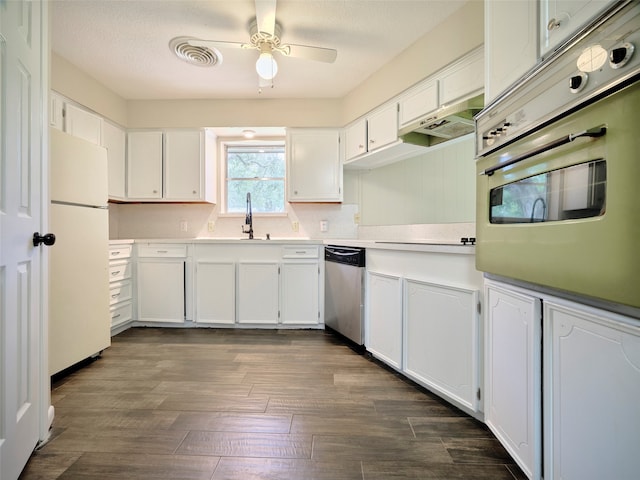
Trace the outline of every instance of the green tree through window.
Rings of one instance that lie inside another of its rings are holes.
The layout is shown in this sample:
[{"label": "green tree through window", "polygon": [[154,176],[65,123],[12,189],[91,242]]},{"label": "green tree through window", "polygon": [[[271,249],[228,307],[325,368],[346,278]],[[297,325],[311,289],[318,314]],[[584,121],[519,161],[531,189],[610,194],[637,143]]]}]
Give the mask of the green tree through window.
[{"label": "green tree through window", "polygon": [[255,145],[239,146],[228,145],[226,149],[226,179],[227,213],[244,213],[246,209],[246,193],[251,192],[253,213],[284,213],[285,155],[284,146],[259,146]]}]

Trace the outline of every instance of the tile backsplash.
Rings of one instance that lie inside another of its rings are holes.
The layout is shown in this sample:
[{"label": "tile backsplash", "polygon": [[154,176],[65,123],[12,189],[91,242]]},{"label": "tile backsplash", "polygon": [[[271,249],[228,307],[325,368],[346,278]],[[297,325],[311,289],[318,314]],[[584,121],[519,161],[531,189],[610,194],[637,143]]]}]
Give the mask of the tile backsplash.
[{"label": "tile backsplash", "polygon": [[[241,230],[244,223],[244,215],[219,215],[218,206],[207,204],[109,204],[110,220],[110,239],[140,238],[161,239],[184,238],[241,238],[245,236]],[[357,225],[355,221],[359,206],[350,204],[289,204],[287,213],[275,216],[264,216],[254,213],[253,224],[255,238],[264,238],[268,232],[272,238],[312,238],[316,239],[345,238],[357,238]],[[321,231],[321,221],[327,225],[326,231]]]}]

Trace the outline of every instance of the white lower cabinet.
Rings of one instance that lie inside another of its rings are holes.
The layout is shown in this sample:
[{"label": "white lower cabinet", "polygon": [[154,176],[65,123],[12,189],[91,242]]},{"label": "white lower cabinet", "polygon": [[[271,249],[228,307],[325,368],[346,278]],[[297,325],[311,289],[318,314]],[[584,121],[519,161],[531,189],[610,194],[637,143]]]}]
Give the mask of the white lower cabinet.
[{"label": "white lower cabinet", "polygon": [[236,315],[236,270],[235,263],[200,260],[195,263],[195,307],[196,311],[194,321],[200,324],[234,324]]},{"label": "white lower cabinet", "polygon": [[319,304],[319,289],[320,269],[317,259],[315,261],[303,262],[283,262],[281,266],[281,287],[282,293],[281,324],[318,325],[320,313]]},{"label": "white lower cabinet", "polygon": [[365,347],[372,355],[476,418],[482,419],[481,382],[482,354],[480,333],[481,317],[478,311],[479,293],[482,283],[482,276],[475,268],[475,257],[472,250],[461,246],[460,253],[446,252],[417,252],[367,248],[367,265]]},{"label": "white lower cabinet", "polygon": [[238,267],[238,324],[266,324],[277,325],[279,320],[279,264],[275,262],[239,262]]},{"label": "white lower cabinet", "polygon": [[640,325],[638,321],[610,313],[559,301],[544,302],[544,380],[545,480],[576,479],[603,479],[630,480],[637,479],[640,471],[640,457],[637,452],[640,441],[640,409],[637,402],[640,397]]},{"label": "white lower cabinet", "polygon": [[484,402],[486,423],[528,477],[536,479],[540,478],[542,464],[541,423],[541,303],[540,299],[517,292],[488,281],[485,285],[485,395]]},{"label": "white lower cabinet", "polygon": [[111,320],[111,334],[112,336],[127,328],[133,317],[133,301],[132,264],[131,258],[133,248],[132,244],[125,244],[114,242],[109,244],[109,300]]},{"label": "white lower cabinet", "polygon": [[184,323],[186,315],[185,304],[185,271],[187,256],[187,246],[179,244],[144,244],[138,246],[138,254],[136,266],[138,322]]},{"label": "white lower cabinet", "polygon": [[478,336],[477,291],[439,285],[407,279],[405,283],[404,304],[405,318],[404,341],[404,371],[408,376],[437,390],[472,410],[477,410],[478,399]]},{"label": "white lower cabinet", "polygon": [[377,358],[398,369],[402,369],[402,277],[369,271],[367,271],[367,291],[365,341],[366,349]]},{"label": "white lower cabinet", "polygon": [[640,409],[636,406],[640,394],[640,324],[638,320],[549,295],[487,279],[485,288],[486,304],[486,328],[485,337],[486,361],[485,413],[488,426],[530,479],[561,480],[637,479],[640,468],[637,446],[640,442]]}]

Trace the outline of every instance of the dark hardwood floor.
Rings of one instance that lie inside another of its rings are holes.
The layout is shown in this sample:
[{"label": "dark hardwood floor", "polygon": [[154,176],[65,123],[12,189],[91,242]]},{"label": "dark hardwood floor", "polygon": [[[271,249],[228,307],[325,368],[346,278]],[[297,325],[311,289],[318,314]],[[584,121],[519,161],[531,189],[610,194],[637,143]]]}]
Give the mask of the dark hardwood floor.
[{"label": "dark hardwood floor", "polygon": [[276,480],[525,479],[524,475],[484,425],[368,357],[357,353],[332,333],[313,330],[265,330],[132,328],[117,336],[101,358],[58,380],[52,386],[52,401],[56,412],[50,441],[33,454],[20,479],[151,479]]}]

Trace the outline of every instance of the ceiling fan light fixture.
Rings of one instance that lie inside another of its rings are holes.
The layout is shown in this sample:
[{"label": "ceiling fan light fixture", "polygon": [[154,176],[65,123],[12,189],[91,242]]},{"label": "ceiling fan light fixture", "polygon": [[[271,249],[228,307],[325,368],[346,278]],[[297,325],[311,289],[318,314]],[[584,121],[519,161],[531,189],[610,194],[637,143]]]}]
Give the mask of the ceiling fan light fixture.
[{"label": "ceiling fan light fixture", "polygon": [[272,80],[276,75],[278,71],[278,66],[269,48],[269,51],[262,50],[256,63],[256,71],[260,77],[266,80]]}]

